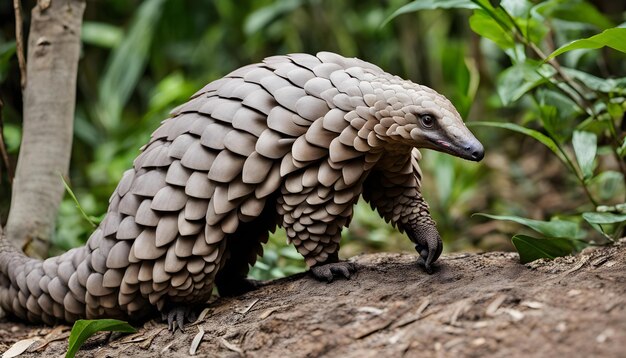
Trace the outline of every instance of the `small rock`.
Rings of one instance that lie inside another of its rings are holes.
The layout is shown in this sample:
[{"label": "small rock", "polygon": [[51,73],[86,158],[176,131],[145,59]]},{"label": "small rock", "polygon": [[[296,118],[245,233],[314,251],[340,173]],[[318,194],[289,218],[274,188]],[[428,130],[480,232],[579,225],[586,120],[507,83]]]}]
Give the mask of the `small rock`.
[{"label": "small rock", "polygon": [[604,343],[611,338],[614,334],[614,330],[611,328],[607,328],[596,337],[596,342],[599,343]]},{"label": "small rock", "polygon": [[573,289],[567,292],[567,296],[571,297],[576,296],[582,293],[582,291],[577,289]]},{"label": "small rock", "polygon": [[529,308],[536,309],[540,309],[544,307],[544,304],[540,302],[536,301],[523,301],[519,304],[521,305]]},{"label": "small rock", "polygon": [[482,337],[480,337],[471,341],[471,344],[476,347],[484,345],[486,343],[486,339]]}]

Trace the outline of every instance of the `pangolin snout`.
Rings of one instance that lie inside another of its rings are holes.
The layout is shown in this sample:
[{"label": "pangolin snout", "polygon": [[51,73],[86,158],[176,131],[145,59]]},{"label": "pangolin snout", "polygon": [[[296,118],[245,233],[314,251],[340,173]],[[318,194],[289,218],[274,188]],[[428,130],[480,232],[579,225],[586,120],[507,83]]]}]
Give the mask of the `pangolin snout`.
[{"label": "pangolin snout", "polygon": [[477,140],[467,144],[464,148],[469,160],[477,161],[477,162],[482,160],[484,156],[484,148],[482,144]]}]

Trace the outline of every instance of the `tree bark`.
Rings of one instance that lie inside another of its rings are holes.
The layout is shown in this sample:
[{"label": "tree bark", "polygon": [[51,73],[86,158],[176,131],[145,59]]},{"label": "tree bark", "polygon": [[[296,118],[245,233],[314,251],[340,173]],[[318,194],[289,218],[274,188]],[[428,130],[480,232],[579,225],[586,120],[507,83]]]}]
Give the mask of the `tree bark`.
[{"label": "tree bark", "polygon": [[61,175],[67,175],[71,152],[75,103],[77,70],[80,51],[80,32],[85,4],[85,0],[39,0],[37,5],[32,10],[27,59],[27,80],[23,95],[23,136],[13,186],[10,213],[5,230],[6,236],[16,247],[21,247],[28,255],[42,257],[47,254],[48,242],[53,233],[58,209],[64,193]]}]

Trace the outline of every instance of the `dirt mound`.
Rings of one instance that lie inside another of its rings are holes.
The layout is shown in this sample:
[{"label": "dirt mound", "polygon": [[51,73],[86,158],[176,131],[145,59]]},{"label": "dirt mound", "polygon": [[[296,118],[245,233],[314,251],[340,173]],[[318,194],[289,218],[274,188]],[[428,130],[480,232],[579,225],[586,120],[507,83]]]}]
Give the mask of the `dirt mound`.
[{"label": "dirt mound", "polygon": [[[170,333],[162,323],[147,322],[135,335],[100,334],[90,339],[78,357],[105,357],[128,356],[145,357],[166,356],[171,357],[188,356],[192,341],[201,329],[205,332],[197,349],[197,356],[306,357],[329,356],[353,357],[446,356],[553,356],[560,355],[616,357],[625,355],[626,329],[626,240],[617,245],[586,251],[577,256],[520,265],[516,253],[454,254],[442,257],[434,274],[429,275],[416,265],[417,256],[405,254],[386,254],[364,255],[353,258],[361,267],[356,277],[327,284],[319,282],[305,274],[274,281],[255,291],[235,298],[222,298],[211,304],[205,319],[182,332]],[[69,327],[46,328],[1,321],[0,326],[0,353],[17,341],[30,337],[41,337],[24,356],[61,356],[66,350]]]}]

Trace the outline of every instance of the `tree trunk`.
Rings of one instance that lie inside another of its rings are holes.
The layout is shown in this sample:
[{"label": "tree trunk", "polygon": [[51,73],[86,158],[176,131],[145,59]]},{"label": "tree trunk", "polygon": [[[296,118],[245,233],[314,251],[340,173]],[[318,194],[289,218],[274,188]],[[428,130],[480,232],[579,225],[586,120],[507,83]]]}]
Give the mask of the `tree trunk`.
[{"label": "tree trunk", "polygon": [[28,46],[26,87],[24,88],[23,135],[13,186],[10,213],[5,230],[6,236],[15,246],[20,247],[29,255],[42,257],[47,254],[48,240],[52,235],[58,208],[65,191],[60,177],[68,172],[72,143],[77,71],[80,49],[80,34],[85,2],[80,0],[39,0],[32,12]]}]

